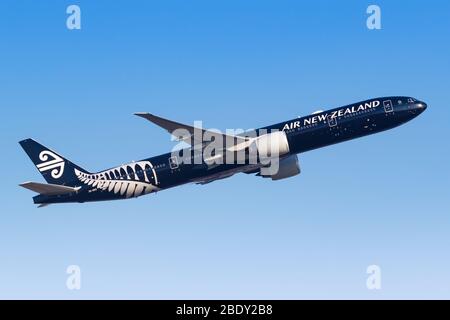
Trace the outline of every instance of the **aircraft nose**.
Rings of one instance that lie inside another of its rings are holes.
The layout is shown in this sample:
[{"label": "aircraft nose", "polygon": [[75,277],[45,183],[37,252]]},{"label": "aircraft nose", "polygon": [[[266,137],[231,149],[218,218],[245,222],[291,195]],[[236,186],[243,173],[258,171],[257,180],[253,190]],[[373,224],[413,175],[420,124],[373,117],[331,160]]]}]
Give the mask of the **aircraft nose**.
[{"label": "aircraft nose", "polygon": [[426,110],[427,108],[427,104],[425,102],[419,101],[416,105],[416,107],[420,113]]}]

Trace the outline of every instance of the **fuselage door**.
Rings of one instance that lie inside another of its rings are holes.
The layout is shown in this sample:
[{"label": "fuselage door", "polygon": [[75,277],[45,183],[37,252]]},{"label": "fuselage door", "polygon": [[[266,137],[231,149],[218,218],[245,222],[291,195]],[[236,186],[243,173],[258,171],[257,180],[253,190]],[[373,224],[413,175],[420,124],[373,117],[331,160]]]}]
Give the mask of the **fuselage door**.
[{"label": "fuselage door", "polygon": [[327,120],[329,127],[333,127],[337,126],[337,117],[328,116],[327,119]]},{"label": "fuselage door", "polygon": [[173,170],[178,169],[179,165],[178,157],[174,156],[169,158],[169,164],[171,169]]},{"label": "fuselage door", "polygon": [[387,100],[383,101],[383,103],[384,109],[386,113],[389,113],[394,111],[393,107],[392,102],[391,100]]}]

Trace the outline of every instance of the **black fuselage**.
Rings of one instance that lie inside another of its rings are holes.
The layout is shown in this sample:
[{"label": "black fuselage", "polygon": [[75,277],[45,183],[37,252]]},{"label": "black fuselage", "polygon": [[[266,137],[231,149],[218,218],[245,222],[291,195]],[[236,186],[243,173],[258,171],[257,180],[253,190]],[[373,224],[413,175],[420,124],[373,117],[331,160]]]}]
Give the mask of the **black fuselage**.
[{"label": "black fuselage", "polygon": [[[372,99],[325,111],[320,111],[313,114],[268,126],[256,130],[256,135],[274,131],[285,131],[288,142],[290,154],[297,154],[390,129],[400,125],[416,117],[426,109],[427,104],[410,97],[397,96]],[[82,187],[78,192],[59,196],[47,196],[39,195],[34,198],[35,203],[52,203],[97,201],[130,198],[192,182],[203,181],[209,177],[220,177],[223,172],[223,177],[239,172],[239,168],[246,168],[249,164],[224,164],[211,167],[204,163],[184,163],[173,159],[173,152],[161,155],[94,174],[85,175],[83,181],[76,181],[70,185]],[[127,187],[119,187],[131,181],[137,181],[132,192],[127,192]],[[138,187],[139,181],[151,184],[153,188]],[[185,149],[185,154],[191,153],[194,158],[192,149]]]}]

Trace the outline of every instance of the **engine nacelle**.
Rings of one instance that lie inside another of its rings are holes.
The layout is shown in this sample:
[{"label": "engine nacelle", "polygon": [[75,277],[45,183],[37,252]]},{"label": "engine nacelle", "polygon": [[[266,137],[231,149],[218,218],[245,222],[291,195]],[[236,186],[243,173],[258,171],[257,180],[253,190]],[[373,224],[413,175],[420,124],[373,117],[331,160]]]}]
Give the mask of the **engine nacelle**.
[{"label": "engine nacelle", "polygon": [[259,157],[264,158],[280,157],[289,153],[289,144],[286,135],[284,131],[279,131],[263,135],[256,138],[256,146],[258,153]]},{"label": "engine nacelle", "polygon": [[261,168],[259,175],[266,178],[270,178],[275,181],[287,178],[298,175],[301,171],[297,155],[294,154],[284,158],[280,159],[280,160],[277,168],[272,161],[270,168]]}]

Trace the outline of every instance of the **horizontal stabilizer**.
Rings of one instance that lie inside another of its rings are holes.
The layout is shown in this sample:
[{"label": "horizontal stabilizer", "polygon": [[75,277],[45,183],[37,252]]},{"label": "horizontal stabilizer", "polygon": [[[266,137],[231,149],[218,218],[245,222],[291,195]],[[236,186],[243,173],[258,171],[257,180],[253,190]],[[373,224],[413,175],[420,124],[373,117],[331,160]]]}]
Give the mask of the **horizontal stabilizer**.
[{"label": "horizontal stabilizer", "polygon": [[34,182],[26,182],[21,184],[20,185],[20,186],[38,193],[40,194],[47,195],[60,195],[76,192],[82,187],[71,187],[53,184],[45,184]]}]

